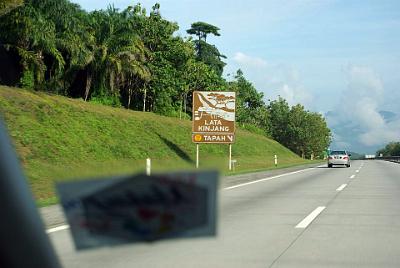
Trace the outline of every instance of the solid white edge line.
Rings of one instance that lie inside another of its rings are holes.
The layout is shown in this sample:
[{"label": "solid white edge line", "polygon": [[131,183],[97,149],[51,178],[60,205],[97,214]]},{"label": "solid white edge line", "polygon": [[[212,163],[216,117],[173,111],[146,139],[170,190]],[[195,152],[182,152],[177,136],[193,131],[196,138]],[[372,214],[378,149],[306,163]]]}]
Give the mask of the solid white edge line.
[{"label": "solid white edge line", "polygon": [[321,206],[319,207],[318,207],[313,211],[305,218],[298,224],[294,227],[296,228],[300,228],[304,229],[305,228],[321,213],[326,207],[325,206]]},{"label": "solid white edge line", "polygon": [[347,185],[348,184],[343,184],[337,188],[336,191],[342,191]]},{"label": "solid white edge line", "polygon": [[69,229],[69,225],[62,225],[57,227],[51,228],[46,230],[46,233],[49,233],[47,234],[63,230]]},{"label": "solid white edge line", "polygon": [[352,175],[351,174],[350,179],[352,179],[356,176],[354,175]]},{"label": "solid white edge line", "polygon": [[224,188],[223,189],[223,190],[227,190],[234,189],[236,188],[245,186],[257,183],[274,179],[282,177],[299,173],[310,170],[314,170],[316,168],[306,168],[308,169],[304,169],[292,172],[282,174],[275,176],[265,178],[249,182],[236,185]]}]

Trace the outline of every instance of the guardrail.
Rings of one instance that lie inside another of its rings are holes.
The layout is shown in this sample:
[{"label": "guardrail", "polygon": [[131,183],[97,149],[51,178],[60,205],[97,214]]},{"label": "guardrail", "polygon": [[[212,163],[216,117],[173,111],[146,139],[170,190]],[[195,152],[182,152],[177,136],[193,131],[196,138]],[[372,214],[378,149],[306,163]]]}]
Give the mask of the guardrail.
[{"label": "guardrail", "polygon": [[390,156],[386,157],[380,157],[374,158],[378,160],[383,160],[392,162],[396,163],[400,163],[400,156]]}]

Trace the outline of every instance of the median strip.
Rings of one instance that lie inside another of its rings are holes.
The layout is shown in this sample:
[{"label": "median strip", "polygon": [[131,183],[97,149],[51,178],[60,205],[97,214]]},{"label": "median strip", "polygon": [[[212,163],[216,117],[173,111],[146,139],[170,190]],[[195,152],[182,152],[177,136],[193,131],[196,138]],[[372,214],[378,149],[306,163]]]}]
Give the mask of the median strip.
[{"label": "median strip", "polygon": [[302,229],[307,228],[307,227],[323,210],[327,207],[323,206],[319,206],[321,207],[318,207],[305,218],[298,224],[294,227],[296,228],[300,228]]}]

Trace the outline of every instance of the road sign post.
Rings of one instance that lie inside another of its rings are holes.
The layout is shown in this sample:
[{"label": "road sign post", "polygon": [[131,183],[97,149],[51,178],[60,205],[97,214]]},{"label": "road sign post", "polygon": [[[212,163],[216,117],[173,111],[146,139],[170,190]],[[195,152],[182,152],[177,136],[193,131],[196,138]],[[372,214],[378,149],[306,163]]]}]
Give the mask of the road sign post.
[{"label": "road sign post", "polygon": [[200,167],[199,166],[199,144],[196,144],[196,168]]},{"label": "road sign post", "polygon": [[229,171],[233,170],[232,169],[232,146],[233,145],[229,144],[229,166],[228,164],[229,168]]},{"label": "road sign post", "polygon": [[192,140],[196,145],[196,167],[198,167],[199,160],[198,157],[198,147],[200,143],[219,144],[229,144],[229,162],[228,167],[230,171],[232,168],[231,157],[232,159],[232,146],[231,146],[235,139],[235,110],[236,96],[235,92],[213,91],[193,91],[193,110]]}]

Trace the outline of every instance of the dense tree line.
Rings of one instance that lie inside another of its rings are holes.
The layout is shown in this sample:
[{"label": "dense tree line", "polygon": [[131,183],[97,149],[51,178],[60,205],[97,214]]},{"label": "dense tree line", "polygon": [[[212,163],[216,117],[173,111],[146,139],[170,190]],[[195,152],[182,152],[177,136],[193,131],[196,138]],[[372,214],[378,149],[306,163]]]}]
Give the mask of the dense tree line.
[{"label": "dense tree line", "polygon": [[44,90],[72,97],[80,97],[84,99],[138,110],[149,111],[172,115],[181,109],[183,98],[190,99],[190,91],[202,89],[223,88],[225,82],[221,77],[221,71],[214,71],[220,55],[205,52],[197,53],[195,43],[189,38],[183,38],[173,35],[178,29],[178,24],[163,19],[159,10],[160,6],[156,4],[149,13],[138,4],[119,11],[111,6],[107,9],[88,13],[84,11],[77,5],[64,0],[29,0],[22,6],[14,9],[3,16],[0,23],[0,37],[2,61],[17,63],[17,68],[4,70],[1,79],[2,83],[40,90]]},{"label": "dense tree line", "polygon": [[71,3],[67,0],[25,0],[22,6],[20,1],[7,0],[0,8],[0,84],[15,86],[36,90],[41,90],[70,97],[129,109],[154,112],[165,115],[191,118],[191,95],[194,90],[231,90],[237,92],[237,121],[241,127],[272,137],[303,157],[323,152],[330,143],[330,132],[324,119],[318,114],[307,111],[300,105],[290,107],[283,98],[265,104],[263,94],[257,91],[245,77],[242,71],[238,70],[232,81],[226,81],[222,76],[225,56],[214,45],[207,42],[208,35],[220,36],[219,27],[203,22],[194,22],[187,31],[190,37],[182,37],[176,34],[180,27],[174,22],[168,21],[161,16],[160,5],[156,3],[148,13],[139,3],[120,11],[111,6],[107,9],[90,12],[83,11],[79,5]]},{"label": "dense tree line", "polygon": [[0,3],[0,16],[5,14],[9,12],[19,6],[23,4],[23,0],[1,0]]},{"label": "dense tree line", "polygon": [[381,149],[376,152],[376,155],[379,156],[382,154],[382,156],[386,157],[391,156],[400,156],[400,142],[389,142],[385,147]]}]

